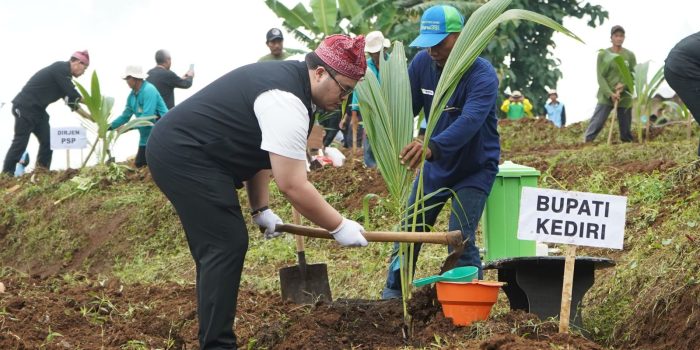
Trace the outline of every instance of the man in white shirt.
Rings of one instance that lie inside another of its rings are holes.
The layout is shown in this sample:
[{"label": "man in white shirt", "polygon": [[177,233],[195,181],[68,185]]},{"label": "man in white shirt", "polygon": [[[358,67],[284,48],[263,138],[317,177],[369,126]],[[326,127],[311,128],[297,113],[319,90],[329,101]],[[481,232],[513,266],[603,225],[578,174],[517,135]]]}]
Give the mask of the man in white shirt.
[{"label": "man in white shirt", "polygon": [[328,204],[306,177],[306,141],[314,121],[313,112],[316,107],[328,110],[337,109],[352,91],[357,82],[365,74],[364,37],[353,38],[342,35],[331,35],[324,40],[315,51],[306,55],[306,62],[292,61],[260,62],[236,69],[218,79],[180,104],[155,126],[148,141],[147,158],[154,181],[173,204],[182,222],[197,269],[197,284],[200,349],[236,348],[236,338],[232,329],[235,313],[237,296],[244,259],[248,246],[248,234],[235,188],[246,186],[254,222],[264,229],[266,239],[278,236],[274,226],[283,222],[269,207],[269,182],[273,176],[278,187],[295,209],[311,221],[331,232],[338,243],[344,246],[367,246],[362,225],[344,217]]}]

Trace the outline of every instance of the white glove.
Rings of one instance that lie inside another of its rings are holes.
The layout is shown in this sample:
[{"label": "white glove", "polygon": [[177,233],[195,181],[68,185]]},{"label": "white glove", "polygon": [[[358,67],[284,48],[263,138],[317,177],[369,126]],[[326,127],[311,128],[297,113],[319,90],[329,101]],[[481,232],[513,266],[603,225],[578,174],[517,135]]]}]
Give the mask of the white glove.
[{"label": "white glove", "polygon": [[269,239],[274,238],[280,236],[283,232],[275,232],[276,224],[282,224],[283,222],[280,217],[273,213],[272,209],[266,209],[253,217],[254,222],[261,228],[265,229],[264,235],[265,239]]},{"label": "white glove", "polygon": [[340,225],[336,230],[331,232],[335,239],[340,245],[345,246],[367,246],[368,242],[363,235],[364,229],[360,224],[352,220],[344,218],[343,219]]}]

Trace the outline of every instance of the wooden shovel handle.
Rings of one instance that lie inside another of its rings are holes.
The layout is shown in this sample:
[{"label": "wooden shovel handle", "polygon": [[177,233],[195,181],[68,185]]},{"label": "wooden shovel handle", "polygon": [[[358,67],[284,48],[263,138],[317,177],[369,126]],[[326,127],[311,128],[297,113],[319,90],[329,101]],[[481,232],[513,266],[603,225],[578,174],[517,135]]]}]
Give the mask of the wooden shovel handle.
[{"label": "wooden shovel handle", "polygon": [[[447,232],[403,232],[381,231],[364,231],[364,237],[371,242],[397,242],[420,243],[429,243],[449,245],[455,247],[463,245],[461,232],[458,230]],[[325,229],[308,227],[299,225],[289,224],[276,225],[276,232],[285,232],[315,238],[334,239],[333,235]]]},{"label": "wooden shovel handle", "polygon": [[[304,243],[304,239],[303,236],[297,235],[295,236],[296,244],[296,249],[297,253],[301,253],[305,251]],[[301,218],[300,214],[296,209],[292,208],[293,218],[293,223],[297,225],[301,225]]]}]

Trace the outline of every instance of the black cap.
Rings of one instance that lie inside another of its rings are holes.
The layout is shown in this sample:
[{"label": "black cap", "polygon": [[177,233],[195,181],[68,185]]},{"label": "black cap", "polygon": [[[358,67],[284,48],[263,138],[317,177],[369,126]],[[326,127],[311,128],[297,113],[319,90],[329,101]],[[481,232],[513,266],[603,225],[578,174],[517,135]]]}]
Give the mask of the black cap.
[{"label": "black cap", "polygon": [[266,42],[267,42],[278,39],[284,39],[282,33],[280,29],[276,28],[273,28],[269,30],[266,35]]},{"label": "black cap", "polygon": [[611,35],[615,34],[617,32],[623,32],[621,33],[625,34],[625,31],[623,27],[619,25],[616,25],[611,28]]}]

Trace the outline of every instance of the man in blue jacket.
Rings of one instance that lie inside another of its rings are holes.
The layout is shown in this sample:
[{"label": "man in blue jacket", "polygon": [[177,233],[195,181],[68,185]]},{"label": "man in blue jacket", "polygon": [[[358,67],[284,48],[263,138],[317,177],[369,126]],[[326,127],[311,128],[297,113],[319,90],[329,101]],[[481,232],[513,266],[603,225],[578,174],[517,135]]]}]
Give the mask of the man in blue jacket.
[{"label": "man in blue jacket", "polygon": [[[479,250],[475,243],[475,231],[497,173],[500,154],[499,136],[497,130],[496,104],[498,80],[495,70],[489,62],[482,58],[478,58],[463,76],[449,100],[429,140],[424,169],[424,194],[447,188],[425,202],[424,207],[439,204],[425,213],[424,222],[419,214],[419,229],[433,226],[446,200],[452,199],[452,211],[449,221],[449,230],[460,229],[466,242],[465,251],[459,258],[458,266],[475,266],[479,268],[479,278],[483,277]],[[415,56],[409,67],[409,76],[411,84],[414,115],[418,114],[422,108],[428,116],[433,101],[433,97],[443,68],[464,25],[464,19],[453,6],[437,5],[426,10],[421,19],[420,34],[409,46],[427,48]],[[399,261],[396,248],[392,254],[386,285],[382,294],[383,298],[401,298],[401,284],[399,270]],[[418,139],[405,146],[400,155],[402,163],[413,169],[420,166],[422,141]],[[417,180],[410,198],[411,205],[415,200]],[[421,245],[415,244],[414,260],[418,257]]]},{"label": "man in blue jacket", "polygon": [[[122,114],[110,124],[110,129],[116,129],[129,121],[133,115],[137,118],[156,117],[150,121],[154,122],[165,114],[168,110],[163,99],[155,86],[148,82],[141,66],[129,65],[122,77],[126,81],[128,86],[132,89],[127,99],[126,107]],[[138,128],[140,134],[139,145],[135,162],[135,166],[139,168],[147,165],[145,153],[147,142],[151,132],[152,126],[143,126]]]}]

